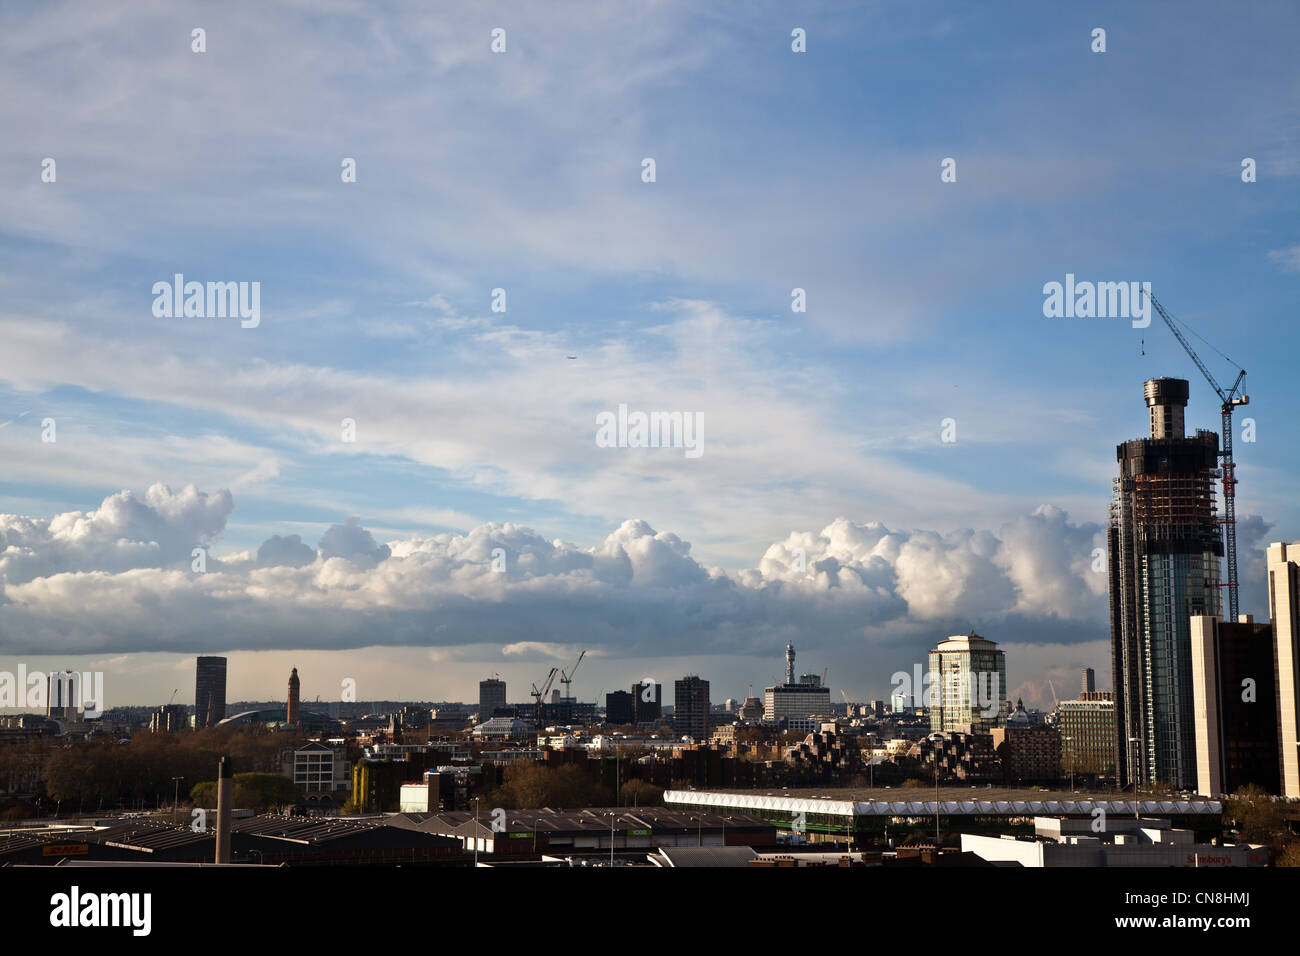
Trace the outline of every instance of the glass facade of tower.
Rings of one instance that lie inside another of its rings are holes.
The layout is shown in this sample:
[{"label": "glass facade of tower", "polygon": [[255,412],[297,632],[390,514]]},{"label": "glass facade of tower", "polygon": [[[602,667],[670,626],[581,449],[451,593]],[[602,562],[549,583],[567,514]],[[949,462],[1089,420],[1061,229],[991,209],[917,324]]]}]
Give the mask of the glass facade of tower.
[{"label": "glass facade of tower", "polygon": [[[1108,553],[1113,677],[1115,690],[1116,757],[1125,786],[1135,778],[1192,789],[1196,785],[1195,738],[1190,622],[1193,615],[1220,616],[1222,537],[1215,510],[1214,479],[1217,475],[1218,435],[1201,429],[1193,436],[1167,435],[1152,424],[1159,437],[1129,441],[1116,447],[1120,475],[1115,479],[1108,532]],[[1173,401],[1185,404],[1185,386]],[[1148,382],[1148,403],[1155,399]]]},{"label": "glass facade of tower", "polygon": [[988,733],[994,728],[1006,725],[1002,705],[1006,697],[1005,654],[992,642],[973,634],[950,637],[928,653],[931,688],[926,696],[931,701],[930,725],[933,732],[954,732]]}]

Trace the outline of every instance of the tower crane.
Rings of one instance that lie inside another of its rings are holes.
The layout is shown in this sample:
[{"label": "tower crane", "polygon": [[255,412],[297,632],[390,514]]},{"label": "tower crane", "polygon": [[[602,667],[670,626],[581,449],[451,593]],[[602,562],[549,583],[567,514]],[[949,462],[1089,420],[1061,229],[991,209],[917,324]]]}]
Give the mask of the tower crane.
[{"label": "tower crane", "polygon": [[1226,391],[1220,387],[1213,375],[1188,342],[1169,313],[1149,291],[1142,289],[1153,306],[1219,397],[1221,404],[1222,436],[1222,449],[1219,456],[1222,460],[1221,474],[1224,500],[1224,546],[1227,569],[1227,581],[1229,613],[1226,619],[1235,623],[1238,617],[1238,577],[1235,514],[1235,465],[1233,457],[1233,434],[1232,417],[1235,406],[1249,404],[1249,397],[1240,391],[1246,371],[1219,352],[1239,372],[1231,388]]},{"label": "tower crane", "polygon": [[539,690],[536,683],[532,684],[531,692],[535,700],[536,729],[539,734],[542,728],[542,707],[543,699],[550,690],[559,668],[552,667],[541,689]]},{"label": "tower crane", "polygon": [[564,697],[571,700],[571,685],[574,674],[575,675],[582,660],[585,656],[586,651],[584,649],[580,654],[571,671],[567,673],[561,670],[561,682],[565,688]]}]

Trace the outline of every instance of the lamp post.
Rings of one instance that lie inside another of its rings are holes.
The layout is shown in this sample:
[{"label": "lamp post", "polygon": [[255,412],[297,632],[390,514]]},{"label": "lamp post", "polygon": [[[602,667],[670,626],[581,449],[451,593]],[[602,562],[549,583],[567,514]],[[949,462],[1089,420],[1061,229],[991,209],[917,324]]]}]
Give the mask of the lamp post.
[{"label": "lamp post", "polygon": [[474,862],[476,869],[478,864],[479,840],[479,835],[480,821],[479,823],[481,797],[475,796],[475,807],[473,835],[474,841]]},{"label": "lamp post", "polygon": [[174,792],[173,815],[178,808],[178,790],[179,780],[183,778],[179,776],[175,776],[171,778],[174,783]]},{"label": "lamp post", "polygon": [[939,779],[939,763],[937,747],[936,746],[935,755],[936,807],[936,839],[935,856],[936,862],[938,857],[940,840],[940,802]]},{"label": "lamp post", "polygon": [[[1135,820],[1139,819],[1139,788],[1140,776],[1139,769],[1133,766],[1136,761],[1131,759],[1130,767],[1133,772],[1134,778],[1135,798],[1134,802],[1135,812]],[[1140,743],[1139,738],[1135,737],[1129,737],[1128,741],[1130,745]],[[1130,747],[1135,754],[1139,752],[1136,747]]]}]

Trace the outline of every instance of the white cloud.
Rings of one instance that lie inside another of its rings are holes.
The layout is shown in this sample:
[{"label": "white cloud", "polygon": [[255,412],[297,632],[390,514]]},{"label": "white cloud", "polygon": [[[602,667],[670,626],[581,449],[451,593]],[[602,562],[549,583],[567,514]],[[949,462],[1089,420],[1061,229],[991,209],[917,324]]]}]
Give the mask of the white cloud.
[{"label": "white cloud", "polygon": [[1290,247],[1269,251],[1268,258],[1271,262],[1279,265],[1286,272],[1300,272],[1300,243]]},{"label": "white cloud", "polygon": [[639,519],[626,520],[595,547],[551,540],[517,524],[487,524],[464,534],[442,534],[378,544],[355,517],[329,527],[314,550],[296,535],[271,537],[253,554],[211,561],[206,574],[188,570],[189,546],[218,536],[233,506],[230,494],[153,486],[142,499],[127,491],[110,497],[95,512],[60,514],[49,521],[11,516],[0,518],[5,603],[0,608],[0,630],[14,650],[81,653],[289,648],[345,649],[377,645],[496,645],[502,658],[566,656],[575,642],[613,656],[757,652],[790,639],[851,647],[862,644],[864,627],[889,628],[897,640],[978,626],[993,638],[1017,635],[1068,641],[1104,622],[1104,602],[1089,567],[1096,526],[1072,524],[1061,510],[1047,507],[994,531],[900,531],[838,518],[818,532],[796,532],[768,548],[757,567],[734,575],[696,561],[688,541]]}]

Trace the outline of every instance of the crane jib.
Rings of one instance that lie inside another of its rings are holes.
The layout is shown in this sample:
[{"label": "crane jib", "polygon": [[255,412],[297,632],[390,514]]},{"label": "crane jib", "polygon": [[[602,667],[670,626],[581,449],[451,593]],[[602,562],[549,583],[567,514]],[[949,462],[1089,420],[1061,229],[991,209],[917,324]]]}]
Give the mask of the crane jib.
[{"label": "crane jib", "polygon": [[1228,590],[1229,613],[1226,620],[1238,621],[1238,569],[1235,522],[1235,463],[1233,459],[1232,444],[1233,429],[1232,414],[1235,406],[1249,404],[1248,396],[1237,393],[1247,372],[1238,366],[1238,374],[1231,389],[1226,392],[1219,386],[1213,375],[1181,332],[1172,317],[1149,290],[1143,288],[1142,293],[1148,297],[1158,313],[1221,400],[1222,431],[1221,472],[1224,500],[1224,516],[1221,521],[1224,533],[1224,552],[1226,567],[1226,581],[1224,585]]}]

